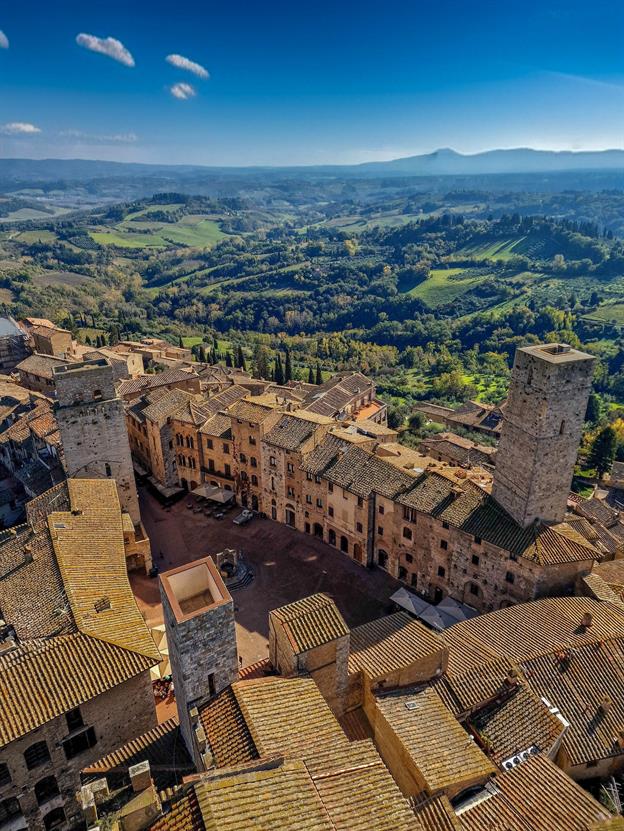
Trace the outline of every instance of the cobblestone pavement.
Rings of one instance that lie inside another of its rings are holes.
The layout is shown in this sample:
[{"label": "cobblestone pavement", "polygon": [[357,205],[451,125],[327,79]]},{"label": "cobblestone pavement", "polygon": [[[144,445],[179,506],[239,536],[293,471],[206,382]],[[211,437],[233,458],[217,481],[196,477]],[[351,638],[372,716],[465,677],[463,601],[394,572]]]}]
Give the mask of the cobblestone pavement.
[{"label": "cobblestone pavement", "polygon": [[[153,559],[162,571],[229,548],[242,550],[255,575],[253,583],[233,593],[236,613],[238,649],[244,666],[266,657],[268,653],[268,611],[315,592],[323,591],[333,598],[351,627],[383,615],[389,610],[389,596],[401,585],[380,569],[369,570],[353,562],[335,549],[314,538],[267,519],[255,518],[249,525],[238,527],[231,522],[238,512],[235,508],[221,521],[188,510],[186,497],[167,511],[147,491],[140,491],[142,519],[151,541]],[[149,626],[163,622],[157,580],[133,573],[130,580],[140,608]]]}]

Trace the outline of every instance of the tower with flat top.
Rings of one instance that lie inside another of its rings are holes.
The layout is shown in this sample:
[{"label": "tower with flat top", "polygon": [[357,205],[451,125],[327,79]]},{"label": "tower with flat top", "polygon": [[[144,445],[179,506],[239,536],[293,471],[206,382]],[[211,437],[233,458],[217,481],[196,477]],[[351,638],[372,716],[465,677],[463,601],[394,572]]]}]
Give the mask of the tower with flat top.
[{"label": "tower with flat top", "polygon": [[57,395],[56,416],[60,432],[67,476],[71,478],[111,478],[116,481],[122,510],[128,512],[134,526],[140,525],[140,512],[122,400],[117,395],[114,385],[112,368],[107,359],[102,358],[54,367],[54,378]]},{"label": "tower with flat top", "polygon": [[593,375],[594,357],[564,344],[541,344],[517,349],[507,403],[504,407],[504,422],[497,457],[492,493],[495,500],[524,528],[539,520],[548,523],[561,522],[564,518]]}]

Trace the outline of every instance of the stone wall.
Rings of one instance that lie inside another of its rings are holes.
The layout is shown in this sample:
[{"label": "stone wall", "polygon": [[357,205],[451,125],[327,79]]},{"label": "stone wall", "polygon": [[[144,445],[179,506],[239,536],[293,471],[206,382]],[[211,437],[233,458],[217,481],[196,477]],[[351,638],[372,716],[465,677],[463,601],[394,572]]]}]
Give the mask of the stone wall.
[{"label": "stone wall", "polygon": [[[148,671],[79,706],[85,727],[94,727],[96,744],[68,760],[61,743],[70,734],[64,714],[0,750],[0,762],[8,766],[12,782],[0,787],[0,801],[12,797],[18,798],[26,826],[32,831],[43,831],[45,815],[62,806],[70,826],[79,823],[83,817],[74,795],[80,788],[80,771],[93,762],[116,749],[121,745],[155,727],[157,723],[150,675]],[[32,745],[45,740],[51,758],[33,770],[27,770],[23,753]],[[50,775],[55,777],[60,794],[39,805],[35,795],[35,784]]]}]

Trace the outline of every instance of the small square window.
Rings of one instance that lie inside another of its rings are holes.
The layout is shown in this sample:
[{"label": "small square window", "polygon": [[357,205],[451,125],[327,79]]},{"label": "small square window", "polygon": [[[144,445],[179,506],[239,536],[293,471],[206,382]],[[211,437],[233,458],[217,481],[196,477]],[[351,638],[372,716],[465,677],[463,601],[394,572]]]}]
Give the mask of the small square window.
[{"label": "small square window", "polygon": [[440,543],[440,548],[444,550],[447,550],[448,548],[448,542],[445,540],[441,540]]},{"label": "small square window", "polygon": [[334,510],[332,506],[328,506],[328,515],[331,517],[335,516],[334,515]]},{"label": "small square window", "polygon": [[413,562],[413,556],[410,554],[406,554],[405,557],[406,562],[411,563]]},{"label": "small square window", "polygon": [[473,554],[471,558],[471,560],[472,564],[478,566],[480,562],[480,559],[478,555]]},{"label": "small square window", "polygon": [[442,525],[444,529],[449,529],[449,523],[445,521],[443,521]]},{"label": "small square window", "polygon": [[482,538],[477,536],[474,537],[474,542],[475,544],[480,545],[482,542]]},{"label": "small square window", "polygon": [[437,575],[440,577],[445,577],[445,569],[443,566],[439,566],[437,570]]},{"label": "small square window", "polygon": [[361,522],[357,522],[356,524],[356,528],[359,533],[360,533],[363,531],[363,527]]},{"label": "small square window", "polygon": [[404,527],[402,531],[402,534],[403,538],[408,540],[412,540],[412,532],[410,528]]},{"label": "small square window", "polygon": [[381,515],[383,515],[385,513],[385,509],[383,505],[379,505],[378,509],[378,513]]},{"label": "small square window", "polygon": [[505,578],[506,582],[513,584],[515,580],[515,575],[511,572],[507,572]]},{"label": "small square window", "polygon": [[378,525],[377,532],[379,536],[383,536],[383,527],[379,526]]}]

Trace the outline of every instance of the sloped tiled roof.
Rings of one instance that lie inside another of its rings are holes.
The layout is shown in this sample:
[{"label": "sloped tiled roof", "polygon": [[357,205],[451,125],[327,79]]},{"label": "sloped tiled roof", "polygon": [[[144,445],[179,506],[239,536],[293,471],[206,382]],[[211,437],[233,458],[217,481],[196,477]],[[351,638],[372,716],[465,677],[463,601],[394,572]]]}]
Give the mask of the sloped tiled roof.
[{"label": "sloped tiled roof", "polygon": [[157,373],[144,375],[134,379],[126,379],[121,381],[118,391],[120,397],[145,391],[169,384],[187,381],[198,380],[198,376],[194,372],[180,369],[173,368]]},{"label": "sloped tiled roof", "polygon": [[349,634],[349,630],[334,601],[325,594],[318,593],[279,608],[270,612],[270,616],[281,622],[295,654],[299,654]]},{"label": "sloped tiled roof", "polygon": [[416,816],[422,825],[424,831],[462,831],[462,827],[449,800],[444,794],[426,798],[421,800],[415,799],[410,800]]},{"label": "sloped tiled roof", "polygon": [[595,824],[609,819],[609,812],[551,761],[542,755],[536,755],[496,777],[488,788],[490,794],[487,798],[475,801],[458,813],[463,831],[483,831],[487,829],[504,829],[508,831],[581,831],[590,831]]},{"label": "sloped tiled roof", "polygon": [[493,764],[474,742],[432,689],[426,688],[418,692],[403,690],[376,697],[377,708],[407,753],[431,793],[451,787],[456,784],[485,779],[496,771]]},{"label": "sloped tiled roof", "polygon": [[53,380],[53,368],[70,363],[63,359],[52,356],[34,353],[16,365],[16,370],[41,377],[48,380]]},{"label": "sloped tiled roof", "polygon": [[278,406],[277,404],[271,405],[267,403],[258,403],[248,398],[244,398],[231,405],[228,409],[228,413],[234,418],[252,423],[261,424]]},{"label": "sloped tiled roof", "polygon": [[67,711],[159,663],[160,656],[140,614],[128,582],[119,502],[114,480],[79,480],[66,481],[27,505],[27,524],[0,544],[0,604],[6,621],[15,627],[18,637],[17,646],[0,657],[0,744],[7,744]]},{"label": "sloped tiled roof", "polygon": [[361,670],[373,679],[395,672],[417,661],[446,651],[444,641],[405,612],[399,612],[362,625],[351,630],[349,664],[349,674]]},{"label": "sloped tiled roof", "polygon": [[288,414],[283,416],[273,428],[265,435],[264,440],[267,443],[283,449],[292,451],[296,450],[313,435],[318,426],[316,422]]}]

